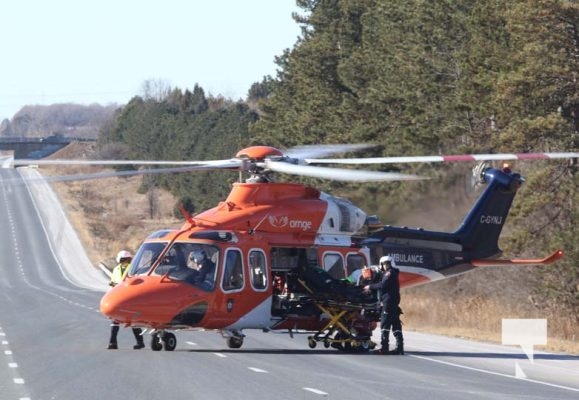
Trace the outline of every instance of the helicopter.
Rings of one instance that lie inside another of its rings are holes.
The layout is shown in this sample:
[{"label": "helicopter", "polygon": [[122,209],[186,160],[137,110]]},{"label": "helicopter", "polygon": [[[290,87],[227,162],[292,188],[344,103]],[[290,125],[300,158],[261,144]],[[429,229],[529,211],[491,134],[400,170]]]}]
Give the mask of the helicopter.
[{"label": "helicopter", "polygon": [[[380,305],[376,294],[363,293],[360,287],[348,282],[347,277],[376,263],[381,256],[390,255],[400,272],[400,287],[411,287],[461,274],[478,267],[509,265],[547,265],[563,257],[562,249],[541,259],[500,259],[499,238],[515,196],[525,179],[508,167],[492,168],[487,161],[502,160],[578,158],[578,153],[491,154],[456,156],[358,158],[328,159],[332,154],[365,149],[370,145],[344,145],[304,146],[283,151],[269,146],[252,146],[238,152],[234,158],[225,160],[171,162],[139,161],[98,161],[50,160],[46,164],[109,164],[176,165],[169,168],[118,172],[112,175],[124,175],[221,169],[240,171],[240,181],[233,184],[228,197],[212,208],[193,216],[182,210],[186,222],[179,228],[158,230],[147,237],[136,252],[124,281],[105,293],[100,302],[102,314],[125,325],[144,328],[151,333],[151,350],[174,351],[177,345],[175,330],[209,330],[221,333],[228,347],[233,349],[242,348],[246,330],[309,332],[308,346],[314,349],[318,343],[347,352],[365,351],[376,347],[371,337],[379,319]],[[384,225],[348,200],[328,194],[308,185],[274,181],[275,172],[320,178],[359,182],[374,181],[420,180],[424,177],[399,173],[324,167],[317,164],[361,164],[446,161],[484,161],[472,170],[474,179],[485,187],[458,228],[453,233]],[[109,175],[101,173],[73,176],[69,179],[92,179]],[[241,173],[248,173],[249,177],[243,181]]]}]

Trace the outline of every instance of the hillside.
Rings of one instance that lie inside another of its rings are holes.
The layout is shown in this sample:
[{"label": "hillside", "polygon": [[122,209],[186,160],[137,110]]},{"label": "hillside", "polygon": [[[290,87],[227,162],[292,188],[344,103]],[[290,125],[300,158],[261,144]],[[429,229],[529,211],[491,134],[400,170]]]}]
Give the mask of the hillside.
[{"label": "hillside", "polygon": [[61,103],[63,104],[39,105],[27,105],[18,111],[11,120],[3,120],[0,126],[0,136],[29,137],[44,137],[56,134],[69,137],[89,139],[96,139],[103,124],[110,120],[118,107],[116,104],[104,106],[96,104],[86,106],[72,103]]}]

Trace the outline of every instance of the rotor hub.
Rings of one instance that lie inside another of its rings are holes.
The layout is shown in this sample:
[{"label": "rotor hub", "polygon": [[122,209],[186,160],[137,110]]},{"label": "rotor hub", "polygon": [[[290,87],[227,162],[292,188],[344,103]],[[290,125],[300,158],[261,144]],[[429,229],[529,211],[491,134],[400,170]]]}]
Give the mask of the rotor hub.
[{"label": "rotor hub", "polygon": [[255,161],[263,161],[267,158],[283,158],[283,153],[279,149],[269,146],[251,146],[240,151],[236,154],[235,158],[243,159],[247,159]]}]

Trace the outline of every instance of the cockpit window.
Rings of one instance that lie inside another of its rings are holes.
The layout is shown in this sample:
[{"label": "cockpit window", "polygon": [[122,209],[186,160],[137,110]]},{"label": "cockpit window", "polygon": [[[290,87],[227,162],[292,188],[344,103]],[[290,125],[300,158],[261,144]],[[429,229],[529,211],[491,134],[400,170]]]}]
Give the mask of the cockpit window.
[{"label": "cockpit window", "polygon": [[155,242],[153,243],[145,243],[141,245],[131,263],[131,266],[129,272],[129,276],[145,274],[149,271],[151,267],[157,259],[167,244],[163,242]]},{"label": "cockpit window", "polygon": [[162,276],[165,275],[174,280],[183,281],[209,291],[213,290],[215,286],[215,280],[219,256],[219,251],[216,246],[187,242],[187,243],[175,242],[165,254],[163,258],[155,269],[153,274]]}]

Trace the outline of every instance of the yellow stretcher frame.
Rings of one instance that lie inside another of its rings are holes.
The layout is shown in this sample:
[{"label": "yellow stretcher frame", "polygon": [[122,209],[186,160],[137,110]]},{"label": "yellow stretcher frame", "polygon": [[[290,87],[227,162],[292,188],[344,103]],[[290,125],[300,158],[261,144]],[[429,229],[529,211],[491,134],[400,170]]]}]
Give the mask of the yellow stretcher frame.
[{"label": "yellow stretcher frame", "polygon": [[308,346],[313,349],[317,346],[317,342],[323,342],[325,349],[333,345],[339,349],[362,350],[371,350],[376,347],[376,343],[369,338],[360,339],[348,326],[350,322],[360,315],[361,311],[369,308],[377,311],[380,307],[378,302],[368,305],[361,305],[356,303],[344,302],[340,302],[329,299],[320,299],[316,298],[315,293],[302,279],[298,279],[299,283],[311,294],[317,308],[323,313],[327,315],[330,319],[326,324],[313,335],[308,336]]}]

